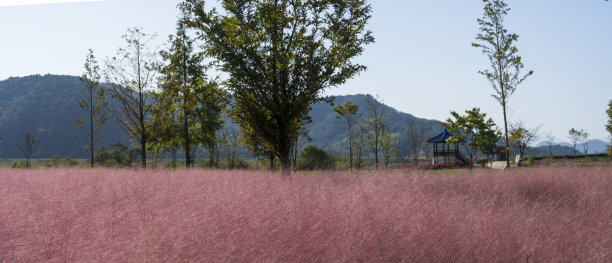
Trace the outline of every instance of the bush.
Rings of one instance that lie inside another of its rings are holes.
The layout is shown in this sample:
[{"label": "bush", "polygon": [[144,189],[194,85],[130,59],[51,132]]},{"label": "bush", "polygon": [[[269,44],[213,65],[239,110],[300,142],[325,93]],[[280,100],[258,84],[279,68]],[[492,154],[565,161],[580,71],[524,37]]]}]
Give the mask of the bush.
[{"label": "bush", "polygon": [[58,155],[55,155],[51,157],[51,162],[44,164],[48,167],[67,167],[76,166],[80,163],[75,159],[71,158],[67,156],[62,158]]},{"label": "bush", "polygon": [[15,161],[11,164],[11,168],[26,168],[26,163],[22,161]]},{"label": "bush", "polygon": [[611,158],[612,156],[612,146],[608,146],[607,148],[608,152],[608,154]]},{"label": "bush", "polygon": [[318,170],[331,169],[334,164],[334,158],[323,149],[317,146],[313,145],[308,145],[301,150],[298,156],[297,163],[297,168],[301,170]]},{"label": "bush", "polygon": [[248,161],[242,158],[236,157],[235,160],[235,169],[249,169],[251,166]]},{"label": "bush", "polygon": [[107,151],[105,147],[100,147],[98,151],[94,155],[94,161],[96,164],[100,164],[106,167],[116,166],[127,167],[131,166],[135,162],[139,160],[140,149],[136,148],[130,148],[120,143],[111,145],[114,149]]}]

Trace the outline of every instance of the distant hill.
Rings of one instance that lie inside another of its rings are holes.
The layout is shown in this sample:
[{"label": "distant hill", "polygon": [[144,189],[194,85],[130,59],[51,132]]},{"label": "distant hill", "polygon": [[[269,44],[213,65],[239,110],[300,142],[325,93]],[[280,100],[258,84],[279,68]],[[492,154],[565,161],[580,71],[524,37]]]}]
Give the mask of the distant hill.
[{"label": "distant hill", "polygon": [[[84,158],[88,155],[83,148],[85,141],[80,131],[76,129],[73,123],[73,118],[81,118],[85,115],[76,102],[82,97],[82,84],[75,76],[39,75],[27,76],[29,77],[10,78],[0,82],[0,99],[3,108],[0,112],[0,157],[5,158],[22,158],[22,154],[15,145],[23,141],[22,132],[31,132],[39,141],[39,146],[34,158],[49,157],[56,154],[78,158]],[[107,145],[121,141],[125,142],[123,130],[118,129],[110,119],[102,132],[102,143]]]},{"label": "distant hill", "polygon": [[[83,118],[84,113],[78,106],[77,102],[81,97],[82,84],[76,76],[40,75],[35,75],[24,77],[13,77],[0,82],[0,99],[3,108],[0,112],[0,158],[21,158],[22,154],[15,145],[23,140],[22,133],[27,131],[33,134],[39,141],[39,146],[34,158],[49,157],[56,154],[78,158],[86,158],[86,153],[83,149],[85,141],[81,133],[74,127],[73,118]],[[331,106],[325,102],[313,105],[311,114],[313,122],[307,126],[313,141],[308,143],[316,144],[336,154],[343,154],[346,150],[345,141],[347,130],[344,122],[336,118]],[[442,128],[438,121],[417,118],[409,114],[403,113],[385,105],[386,117],[390,125],[391,131],[399,136],[399,149],[406,152],[409,148],[407,127],[408,123],[428,123],[427,137],[431,137],[440,132]],[[109,145],[119,141],[129,144],[125,137],[125,132],[117,127],[117,125],[110,119],[101,134],[103,145]],[[359,114],[365,115],[365,100],[369,95],[352,95],[348,96],[336,96],[335,105],[344,104],[348,99],[360,106]]]},{"label": "distant hill", "polygon": [[[597,139],[593,139],[595,140],[591,140],[587,143],[588,147],[588,154],[606,153],[607,151],[607,147],[612,144],[608,142],[601,140]],[[565,142],[561,142],[559,143],[555,143],[553,144],[571,148],[573,154],[573,146],[571,143]],[[534,147],[548,147],[548,143],[547,141],[544,141],[539,143]],[[581,144],[577,144],[576,149],[582,152],[584,151],[584,145],[582,142]]]},{"label": "distant hill", "polygon": [[[71,76],[45,75],[34,75],[26,77],[14,77],[0,82],[0,99],[3,108],[0,113],[0,158],[19,158],[23,156],[15,144],[23,141],[22,133],[27,131],[31,133],[39,140],[40,144],[34,158],[50,157],[55,154],[77,158],[86,158],[86,153],[83,149],[85,141],[81,133],[74,127],[73,118],[83,118],[84,114],[76,102],[82,97],[82,84],[77,77]],[[313,105],[311,113],[312,123],[307,125],[307,129],[312,139],[308,144],[315,144],[335,154],[347,154],[347,128],[345,122],[341,119],[335,118],[337,114],[332,111],[333,106],[322,102]],[[400,112],[389,106],[383,105],[386,120],[392,133],[396,135],[399,140],[398,150],[405,155],[410,149],[408,124],[427,124],[425,139],[432,137],[442,132],[443,128],[438,121],[419,118],[407,113]],[[129,141],[125,137],[125,132],[117,127],[113,120],[109,120],[102,132],[102,144],[107,146],[120,141],[129,145]],[[359,115],[366,117],[366,99],[373,98],[369,95],[358,95],[336,96],[334,106],[343,104],[349,100],[360,107]],[[555,147],[553,155],[574,154],[572,149],[570,154],[567,147]],[[543,154],[548,156],[548,147],[534,147],[533,155]],[[594,141],[588,152],[600,151],[600,142]],[[231,120],[227,120],[226,125],[230,125]],[[240,150],[242,156],[248,155]]]},{"label": "distant hill", "polygon": [[[358,94],[358,95],[335,96],[335,101],[333,106],[323,102],[313,105],[311,113],[312,122],[307,128],[312,138],[311,143],[318,145],[335,154],[346,154],[347,146],[348,129],[345,120],[336,118],[337,114],[331,109],[335,106],[344,104],[349,100],[360,107],[358,113],[363,118],[367,117],[366,106],[366,101],[368,98],[373,99],[371,95]],[[398,149],[400,152],[404,153],[411,149],[408,140],[409,133],[408,124],[413,123],[416,125],[427,124],[428,128],[425,133],[425,140],[442,132],[443,128],[439,121],[418,118],[410,114],[400,112],[393,108],[383,104],[386,120],[392,133],[397,135],[399,140]]]}]

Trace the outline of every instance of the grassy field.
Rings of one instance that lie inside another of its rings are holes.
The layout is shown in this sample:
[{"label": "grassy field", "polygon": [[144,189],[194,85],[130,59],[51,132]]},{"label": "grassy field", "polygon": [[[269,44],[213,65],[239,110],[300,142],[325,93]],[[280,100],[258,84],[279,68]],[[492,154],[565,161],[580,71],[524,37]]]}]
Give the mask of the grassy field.
[{"label": "grassy field", "polygon": [[301,174],[285,177],[270,173],[247,171],[188,171],[96,169],[0,169],[0,262],[345,262],[612,262],[612,168],[545,167],[514,170],[502,173],[483,170],[456,172],[442,176],[441,172],[343,173]]}]

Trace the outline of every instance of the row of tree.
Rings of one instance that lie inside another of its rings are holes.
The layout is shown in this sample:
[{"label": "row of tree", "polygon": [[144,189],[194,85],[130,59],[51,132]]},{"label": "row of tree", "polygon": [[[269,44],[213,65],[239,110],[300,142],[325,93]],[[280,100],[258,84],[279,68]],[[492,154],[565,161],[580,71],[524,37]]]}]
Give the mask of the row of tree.
[{"label": "row of tree", "polygon": [[[170,37],[168,49],[158,53],[150,50],[149,44],[152,37],[136,27],[123,36],[127,44],[118,50],[116,56],[107,60],[102,71],[99,67],[91,50],[85,64],[85,73],[81,78],[85,85],[83,100],[78,103],[89,115],[75,122],[87,139],[87,149],[93,167],[95,148],[100,139],[99,130],[109,118],[116,120],[127,132],[130,138],[140,146],[141,166],[146,168],[148,151],[176,150],[181,147],[186,156],[186,168],[192,165],[194,146],[199,145],[207,149],[212,162],[214,154],[220,149],[218,135],[223,123],[223,111],[239,125],[241,143],[254,154],[278,158],[285,174],[290,173],[291,156],[304,127],[310,120],[308,115],[312,104],[326,99],[321,95],[325,89],[340,85],[367,68],[351,61],[363,52],[363,47],[375,41],[366,26],[371,16],[371,7],[365,0],[329,1],[271,1],[263,3],[225,0],[222,4],[225,10],[222,15],[214,9],[206,10],[204,0],[187,0],[178,5],[182,15],[178,21],[176,35]],[[223,82],[216,78],[208,78],[207,71],[213,67],[228,76]],[[227,138],[237,139],[238,131],[229,131]],[[238,148],[236,139],[225,145],[233,149]],[[110,87],[100,85],[103,74]]]},{"label": "row of tree", "polygon": [[392,157],[398,153],[396,147],[398,144],[397,134],[393,134],[389,127],[385,114],[385,106],[372,97],[366,99],[365,109],[366,115],[358,114],[359,106],[348,101],[343,105],[339,105],[333,108],[333,111],[339,115],[335,117],[344,119],[348,127],[349,163],[350,170],[362,168],[364,157],[368,148],[374,156],[375,168],[379,169],[381,160],[387,169]]}]

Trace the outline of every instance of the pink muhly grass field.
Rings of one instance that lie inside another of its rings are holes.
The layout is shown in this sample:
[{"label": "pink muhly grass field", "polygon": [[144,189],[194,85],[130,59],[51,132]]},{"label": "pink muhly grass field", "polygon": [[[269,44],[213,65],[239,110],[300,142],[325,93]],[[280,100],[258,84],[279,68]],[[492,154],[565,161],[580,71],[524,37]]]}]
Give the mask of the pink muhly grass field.
[{"label": "pink muhly grass field", "polygon": [[249,171],[144,171],[101,169],[0,170],[0,261],[7,262],[195,262],[527,262],[612,262],[612,169],[535,168],[504,173],[480,171],[453,174],[431,173],[384,173],[295,175],[289,178],[270,173]]}]

